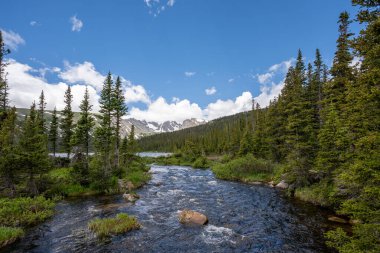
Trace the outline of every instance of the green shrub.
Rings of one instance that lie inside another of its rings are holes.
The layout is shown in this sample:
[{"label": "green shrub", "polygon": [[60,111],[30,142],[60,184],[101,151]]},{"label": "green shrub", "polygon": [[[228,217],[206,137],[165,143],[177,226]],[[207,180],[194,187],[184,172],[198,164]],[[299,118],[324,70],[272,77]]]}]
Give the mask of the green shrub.
[{"label": "green shrub", "polygon": [[350,236],[340,228],[326,233],[327,243],[328,246],[336,248],[340,253],[375,253],[380,252],[380,224],[358,224],[353,227],[353,231],[352,236]]},{"label": "green shrub", "polygon": [[217,164],[212,167],[212,171],[213,171],[217,178],[230,180],[249,181],[265,181],[270,179],[277,169],[277,165],[270,161],[262,159],[256,159],[253,155],[249,154],[249,155],[232,160],[224,164]]},{"label": "green shrub", "polygon": [[0,199],[0,226],[29,226],[34,225],[43,221],[51,217],[54,213],[54,208],[55,204],[53,200],[48,200],[41,196],[34,198],[20,198],[10,199],[6,198]]},{"label": "green shrub", "polygon": [[198,158],[197,158],[193,164],[192,165],[193,168],[208,168],[209,166],[208,162],[206,157],[202,156]]},{"label": "green shrub", "polygon": [[0,248],[12,243],[24,235],[24,233],[22,229],[21,228],[17,228],[0,226]]},{"label": "green shrub", "polygon": [[128,216],[128,214],[124,213],[120,213],[114,218],[102,218],[104,219],[97,218],[89,222],[88,227],[91,230],[100,238],[104,238],[113,235],[121,234],[125,233],[134,229],[139,229],[140,225],[135,217]]},{"label": "green shrub", "polygon": [[129,172],[125,178],[129,181],[131,181],[136,188],[138,188],[145,184],[148,180],[149,181],[151,177],[150,174],[140,170],[136,170],[136,171]]},{"label": "green shrub", "polygon": [[297,188],[295,192],[295,197],[296,197],[304,201],[306,201],[314,204],[317,205],[328,207],[334,205],[335,201],[334,199],[335,193],[335,189],[333,185],[323,181],[318,183],[310,186],[309,187]]}]

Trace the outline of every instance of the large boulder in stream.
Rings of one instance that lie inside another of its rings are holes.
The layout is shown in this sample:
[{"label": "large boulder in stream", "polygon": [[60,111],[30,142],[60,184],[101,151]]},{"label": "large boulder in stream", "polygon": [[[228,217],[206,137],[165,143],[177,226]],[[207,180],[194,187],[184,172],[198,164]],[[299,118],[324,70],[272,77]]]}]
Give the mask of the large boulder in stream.
[{"label": "large boulder in stream", "polygon": [[286,189],[290,186],[283,180],[279,182],[276,186],[278,188],[282,189]]},{"label": "large boulder in stream", "polygon": [[179,213],[179,221],[184,224],[204,225],[208,222],[208,218],[203,214],[195,211],[189,210],[184,210]]},{"label": "large boulder in stream", "polygon": [[124,193],[122,197],[128,202],[134,202],[138,200],[139,199],[139,195],[130,193],[126,194],[128,193]]}]

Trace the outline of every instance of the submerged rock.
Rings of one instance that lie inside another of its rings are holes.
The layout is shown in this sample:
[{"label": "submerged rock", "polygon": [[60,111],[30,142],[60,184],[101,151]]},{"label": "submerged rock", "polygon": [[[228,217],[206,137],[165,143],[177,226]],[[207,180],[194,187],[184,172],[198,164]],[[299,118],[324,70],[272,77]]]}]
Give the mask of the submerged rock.
[{"label": "submerged rock", "polygon": [[283,180],[281,180],[280,183],[277,184],[276,187],[282,189],[286,189],[290,186]]},{"label": "submerged rock", "polygon": [[179,221],[184,224],[188,224],[203,225],[207,223],[208,222],[208,218],[203,214],[195,211],[189,210],[184,210],[179,213]]},{"label": "submerged rock", "polygon": [[138,200],[139,199],[139,195],[135,194],[129,194],[125,193],[124,192],[123,197],[127,202],[134,202]]}]

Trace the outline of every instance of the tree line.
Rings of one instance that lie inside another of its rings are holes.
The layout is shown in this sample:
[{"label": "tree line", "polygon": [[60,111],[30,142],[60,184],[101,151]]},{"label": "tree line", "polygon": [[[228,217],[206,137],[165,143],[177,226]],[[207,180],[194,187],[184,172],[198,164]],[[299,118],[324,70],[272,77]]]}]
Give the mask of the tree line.
[{"label": "tree line", "polygon": [[[256,157],[270,160],[283,165],[283,175],[292,186],[292,192],[299,190],[310,194],[314,202],[333,208],[340,214],[348,216],[357,223],[354,227],[352,236],[349,236],[341,229],[328,233],[329,245],[334,246],[342,252],[378,252],[380,248],[380,130],[380,4],[379,0],[352,0],[353,4],[360,8],[355,20],[364,27],[356,37],[349,30],[352,21],[346,11],[339,15],[339,36],[336,43],[336,51],[331,69],[324,63],[319,48],[315,52],[315,61],[305,64],[301,50],[298,51],[296,62],[287,72],[282,92],[267,108],[261,109],[259,104],[253,103],[253,111],[213,121],[206,125],[175,132],[146,137],[139,140],[142,149],[149,150],[157,149],[169,151],[185,150],[189,143],[208,154],[229,154],[236,157],[252,154]],[[353,58],[361,59],[355,66]]]},{"label": "tree line", "polygon": [[[46,190],[47,184],[45,175],[53,168],[55,163],[59,158],[55,159],[49,156],[49,149],[55,155],[58,150],[67,153],[67,161],[71,162],[70,166],[74,167],[73,174],[79,184],[86,186],[90,185],[101,190],[106,190],[115,179],[120,177],[125,173],[129,163],[133,160],[133,155],[136,151],[136,144],[133,125],[129,136],[120,137],[121,119],[127,113],[127,109],[122,91],[122,82],[120,76],[114,80],[109,72],[103,84],[100,99],[99,126],[95,127],[95,122],[90,101],[90,97],[87,87],[80,105],[79,119],[74,123],[74,114],[72,110],[73,96],[69,85],[64,95],[65,106],[60,114],[54,107],[50,124],[46,123],[46,100],[43,90],[36,105],[34,101],[30,108],[30,112],[22,121],[18,123],[16,108],[9,105],[9,87],[6,77],[6,70],[7,62],[4,57],[11,52],[5,46],[0,30],[0,173],[1,177],[0,184],[0,192],[9,196],[26,195],[35,196]],[[92,157],[89,152],[92,144],[95,149],[95,153]]]}]

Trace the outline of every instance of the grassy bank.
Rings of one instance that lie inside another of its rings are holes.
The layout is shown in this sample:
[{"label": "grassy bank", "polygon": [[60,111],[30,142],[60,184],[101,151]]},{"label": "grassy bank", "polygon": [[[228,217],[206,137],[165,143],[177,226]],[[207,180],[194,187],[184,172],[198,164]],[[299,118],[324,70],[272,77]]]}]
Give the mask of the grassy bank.
[{"label": "grassy bank", "polygon": [[53,216],[55,204],[54,200],[50,200],[41,196],[34,198],[16,198],[12,199],[8,198],[4,198],[0,199],[0,248],[14,242],[24,234],[23,230],[28,227],[32,226],[44,221],[49,218]]},{"label": "grassy bank", "polygon": [[88,228],[96,234],[98,238],[102,239],[110,236],[115,235],[122,234],[135,229],[139,229],[140,225],[135,217],[130,216],[125,213],[118,213],[115,218],[102,218],[104,219],[97,218],[89,222]]},{"label": "grassy bank", "polygon": [[247,156],[230,159],[226,158],[222,159],[221,163],[216,163],[211,168],[217,178],[225,180],[239,181],[244,182],[252,182],[257,181],[264,182],[268,182],[275,179],[279,177],[278,175],[282,169],[279,165],[267,160],[255,158],[253,155],[247,155]]},{"label": "grassy bank", "polygon": [[172,155],[165,157],[149,158],[145,158],[148,163],[154,163],[158,165],[167,166],[175,165],[182,166],[190,166],[194,168],[204,169],[209,168],[210,168],[213,163],[212,161],[201,155],[197,156],[193,156],[187,155],[183,153],[176,153]]}]

